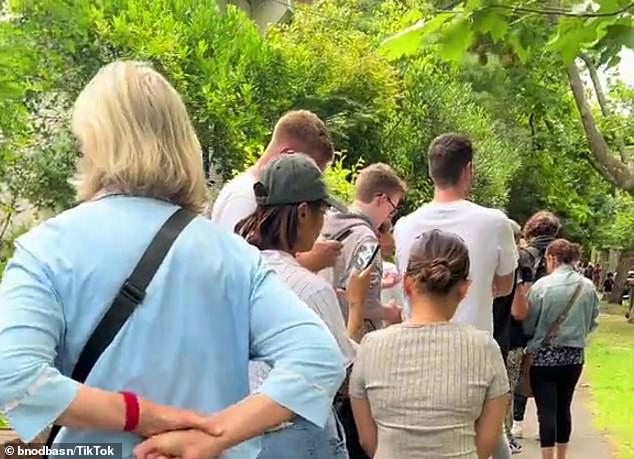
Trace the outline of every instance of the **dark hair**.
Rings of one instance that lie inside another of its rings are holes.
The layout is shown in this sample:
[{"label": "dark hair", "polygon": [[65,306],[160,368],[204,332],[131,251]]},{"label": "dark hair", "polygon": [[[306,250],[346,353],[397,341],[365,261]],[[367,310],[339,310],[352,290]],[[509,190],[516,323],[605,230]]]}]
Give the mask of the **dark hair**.
[{"label": "dark hair", "polygon": [[381,234],[387,234],[392,232],[393,231],[393,227],[392,222],[388,219],[379,226],[378,231]]},{"label": "dark hair", "polygon": [[546,255],[555,257],[559,263],[567,264],[571,264],[579,260],[581,254],[580,245],[572,243],[564,239],[557,239],[549,244],[546,250]]},{"label": "dark hair", "polygon": [[414,279],[418,292],[447,295],[458,282],[468,279],[470,262],[468,250],[463,240],[458,235],[437,230],[433,230],[422,234],[415,242],[409,260],[406,275]]},{"label": "dark hair", "polygon": [[361,170],[358,175],[355,182],[355,195],[358,200],[365,203],[369,203],[378,195],[382,194],[389,195],[397,193],[406,194],[407,188],[405,183],[390,166],[382,163],[376,163],[368,166]]},{"label": "dark hair", "polygon": [[454,186],[458,183],[463,172],[467,165],[473,161],[473,150],[471,141],[465,136],[454,133],[449,133],[438,136],[431,143],[428,152],[429,172],[432,179],[435,184],[440,187]]},{"label": "dark hair", "polygon": [[[234,231],[248,242],[261,250],[281,250],[290,253],[295,246],[298,238],[299,204],[278,206],[257,206],[255,212],[238,223],[235,227]],[[307,202],[310,212],[320,211],[323,205],[323,201]]]},{"label": "dark hair", "polygon": [[561,229],[561,224],[559,218],[549,211],[539,211],[529,218],[524,227],[524,237],[529,240],[539,236],[549,236],[556,237],[559,233]]}]

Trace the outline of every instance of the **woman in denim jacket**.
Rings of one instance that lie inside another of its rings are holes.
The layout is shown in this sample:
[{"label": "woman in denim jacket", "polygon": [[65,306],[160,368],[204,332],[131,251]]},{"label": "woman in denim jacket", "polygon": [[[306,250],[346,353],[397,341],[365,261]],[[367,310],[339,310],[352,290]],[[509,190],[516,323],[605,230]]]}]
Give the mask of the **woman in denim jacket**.
[{"label": "woman in denim jacket", "polygon": [[[565,458],[571,431],[571,420],[570,407],[576,385],[580,377],[584,361],[584,351],[589,333],[597,326],[597,319],[599,312],[599,299],[593,283],[574,270],[573,264],[579,259],[579,247],[563,239],[559,239],[552,242],[546,250],[546,258],[549,275],[542,278],[533,285],[529,293],[530,313],[524,324],[525,330],[531,338],[526,351],[534,356],[530,377],[538,412],[540,437],[543,459],[554,458],[556,444],[558,459]],[[578,287],[579,291],[575,301],[552,337],[548,338],[549,331],[565,310]]]}]

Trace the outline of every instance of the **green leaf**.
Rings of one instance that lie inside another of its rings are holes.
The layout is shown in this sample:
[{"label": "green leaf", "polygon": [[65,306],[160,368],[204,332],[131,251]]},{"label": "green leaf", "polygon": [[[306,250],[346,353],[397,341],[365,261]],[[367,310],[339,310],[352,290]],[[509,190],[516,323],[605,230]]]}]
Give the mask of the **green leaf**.
[{"label": "green leaf", "polygon": [[443,57],[449,61],[458,62],[461,60],[467,50],[471,46],[474,36],[471,26],[467,19],[464,17],[459,17],[461,18],[454,19],[448,26],[443,29],[443,41],[440,48],[440,52]]},{"label": "green leaf", "polygon": [[620,9],[621,6],[619,0],[595,0],[599,5],[599,11],[602,12],[610,13]]},{"label": "green leaf", "polygon": [[576,58],[585,45],[591,44],[606,33],[605,21],[600,21],[592,20],[583,22],[575,18],[573,19],[562,19],[559,24],[556,34],[547,45],[548,49],[552,51],[557,51],[561,53],[564,63],[568,64]]},{"label": "green leaf", "polygon": [[506,34],[509,28],[509,24],[505,16],[501,14],[499,10],[493,9],[485,10],[482,15],[479,15],[476,20],[474,27],[482,33],[489,33],[492,38],[495,42],[499,42]]},{"label": "green leaf", "polygon": [[434,34],[451,18],[451,14],[439,14],[431,19],[418,21],[417,23],[386,39],[379,47],[379,51],[389,59],[395,59],[416,53],[420,48],[424,40]]},{"label": "green leaf", "polygon": [[528,61],[529,55],[528,51],[522,43],[518,34],[512,34],[509,38],[509,43],[517,56],[524,65]]}]

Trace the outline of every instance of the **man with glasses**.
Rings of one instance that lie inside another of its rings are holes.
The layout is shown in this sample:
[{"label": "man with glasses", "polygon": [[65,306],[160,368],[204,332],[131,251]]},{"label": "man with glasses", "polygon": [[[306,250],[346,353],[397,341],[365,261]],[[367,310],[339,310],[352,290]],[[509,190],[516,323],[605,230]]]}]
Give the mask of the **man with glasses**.
[{"label": "man with glasses", "polygon": [[[382,263],[379,241],[379,227],[397,214],[398,207],[406,192],[406,185],[388,165],[377,163],[367,167],[358,174],[355,185],[355,199],[347,211],[329,214],[326,218],[322,231],[324,239],[341,241],[343,245],[341,253],[337,259],[333,268],[329,268],[319,273],[325,278],[339,291],[344,289],[353,270],[360,271],[370,264],[375,265],[363,310],[365,322],[365,332],[381,328],[388,324],[399,323],[401,319],[401,308],[395,304],[383,305],[381,301]],[[368,459],[360,445],[348,397],[336,398],[336,405],[339,418],[345,428],[347,445],[350,459]],[[348,306],[344,295],[340,295],[339,300],[343,315],[347,322]]]},{"label": "man with glasses", "polygon": [[[406,186],[389,165],[378,163],[364,168],[358,175],[355,185],[355,200],[346,212],[338,212],[328,215],[321,234],[327,239],[336,240],[342,239],[343,247],[340,255],[337,259],[333,268],[322,271],[322,275],[332,283],[335,288],[344,289],[352,270],[362,270],[367,263],[373,263],[376,267],[364,307],[367,331],[384,327],[384,323],[400,323],[400,308],[382,305],[381,301],[382,263],[379,246],[378,229],[383,223],[393,218],[406,191]],[[341,304],[343,315],[347,317],[347,305],[342,297]]]}]

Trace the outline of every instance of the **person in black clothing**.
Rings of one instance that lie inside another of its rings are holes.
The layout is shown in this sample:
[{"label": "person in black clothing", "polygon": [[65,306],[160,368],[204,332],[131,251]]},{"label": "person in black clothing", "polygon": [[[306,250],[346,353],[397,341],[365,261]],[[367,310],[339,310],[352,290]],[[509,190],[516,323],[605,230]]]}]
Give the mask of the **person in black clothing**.
[{"label": "person in black clothing", "polygon": [[607,296],[611,293],[613,289],[614,283],[613,273],[609,273],[608,272],[605,280],[603,284],[603,291]]},{"label": "person in black clothing", "polygon": [[[547,275],[545,252],[548,245],[556,239],[561,229],[560,219],[552,213],[547,211],[539,211],[528,219],[524,227],[524,237],[527,242],[527,246],[520,249],[519,272],[519,277],[525,289],[542,277]],[[528,341],[522,329],[521,320],[526,316],[528,309],[517,312],[517,318],[511,319],[511,344],[507,362],[509,366],[519,371],[525,348]],[[511,431],[514,438],[523,438],[523,424],[527,399],[519,391],[515,390],[513,398],[513,425]]]},{"label": "person in black clothing", "polygon": [[[516,282],[510,294],[504,297],[497,297],[494,301],[493,306],[494,338],[498,344],[502,352],[505,362],[509,350],[510,344],[511,311],[517,283],[517,277],[518,273],[516,271]],[[516,222],[510,219],[510,223],[513,230],[517,244],[521,236],[521,226]]]},{"label": "person in black clothing", "polygon": [[[513,331],[513,323],[517,322],[513,317],[518,313],[514,309],[516,294],[520,294],[525,303],[526,296],[521,286],[522,282],[519,270],[516,270],[516,281],[512,291],[508,296],[495,298],[493,305],[494,338],[498,344],[503,355],[504,360],[507,364],[507,369],[511,390],[516,386],[519,378],[519,369],[515,368],[514,361],[509,361],[510,350],[515,347],[515,334]],[[504,428],[507,438],[510,450],[514,454],[522,452],[522,447],[512,435],[511,432],[513,419],[512,416],[512,401],[511,401],[507,415]],[[516,242],[518,246],[522,235],[522,231],[520,225],[516,222],[512,220],[510,222],[513,229]],[[520,355],[520,364],[523,351],[523,347]],[[527,304],[525,305],[526,313],[528,310]]]}]

